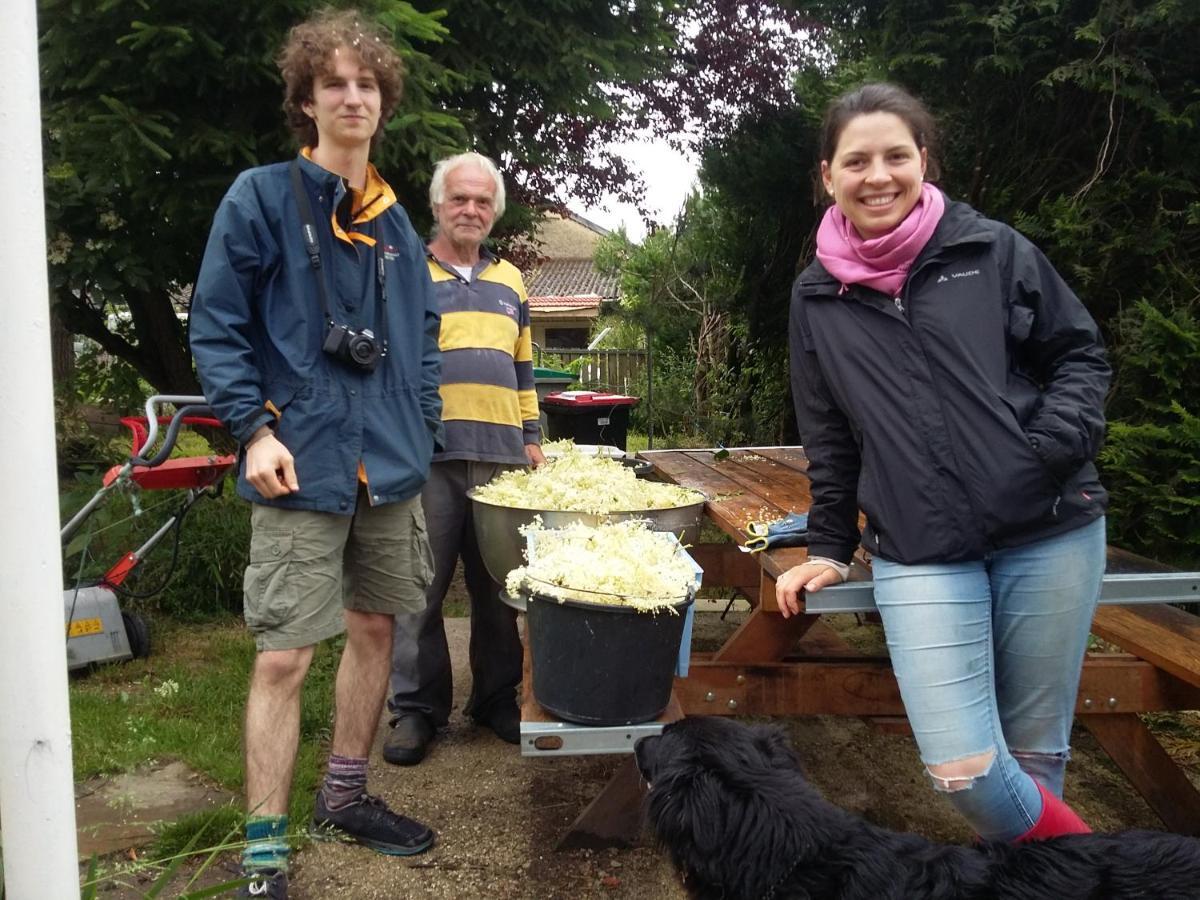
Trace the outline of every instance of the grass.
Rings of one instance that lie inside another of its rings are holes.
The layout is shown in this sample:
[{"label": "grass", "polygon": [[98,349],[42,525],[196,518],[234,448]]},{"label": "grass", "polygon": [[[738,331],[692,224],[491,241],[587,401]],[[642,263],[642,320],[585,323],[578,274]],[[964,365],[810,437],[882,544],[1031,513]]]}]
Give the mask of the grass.
[{"label": "grass", "polygon": [[[155,620],[155,654],[146,659],[101,667],[89,675],[73,679],[70,688],[75,774],[78,780],[130,771],[166,758],[177,759],[236,793],[243,787],[242,717],[254,652],[254,644],[241,622],[231,618],[202,624]],[[306,822],[311,814],[330,738],[334,678],[342,641],[319,645],[303,693],[300,742],[289,812],[292,822]]]}]

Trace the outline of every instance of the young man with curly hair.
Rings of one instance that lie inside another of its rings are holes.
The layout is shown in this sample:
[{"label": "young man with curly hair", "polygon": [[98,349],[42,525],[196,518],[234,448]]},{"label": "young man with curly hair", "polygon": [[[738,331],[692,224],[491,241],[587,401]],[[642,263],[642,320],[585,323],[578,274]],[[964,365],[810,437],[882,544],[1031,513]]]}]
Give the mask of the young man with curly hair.
[{"label": "young man with curly hair", "polygon": [[250,560],[245,575],[245,618],[257,644],[245,723],[247,844],[243,859],[248,896],[287,897],[287,809],[301,723],[300,693],[317,644],[345,631],[346,641],[336,679],[332,752],[311,825],[315,836],[349,839],[390,855],[420,854],[434,843],[434,832],[366,793],[367,760],[387,690],[394,615],[421,611],[431,576],[431,561],[420,495],[435,447],[442,444],[438,313],[421,243],[390,188],[369,162],[370,150],[400,100],[402,65],[378,28],[353,11],[322,13],[293,28],[278,60],[286,86],[284,111],[303,148],[293,161],[250,169],[238,177],[218,208],[193,297],[190,343],[209,403],[242,446],[238,491],[253,504]]}]

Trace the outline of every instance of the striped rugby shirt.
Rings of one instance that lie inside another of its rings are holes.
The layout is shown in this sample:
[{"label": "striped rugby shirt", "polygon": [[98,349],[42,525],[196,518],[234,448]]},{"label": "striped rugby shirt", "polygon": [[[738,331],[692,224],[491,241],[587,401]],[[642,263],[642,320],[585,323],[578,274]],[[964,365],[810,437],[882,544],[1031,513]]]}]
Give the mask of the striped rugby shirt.
[{"label": "striped rugby shirt", "polygon": [[469,283],[450,266],[427,254],[428,266],[442,317],[439,344],[442,355],[442,415],[446,435],[444,449],[433,456],[435,461],[460,459],[526,465],[525,444],[540,443],[537,399],[534,383],[529,309],[520,270],[481,247],[479,262],[474,266]]}]

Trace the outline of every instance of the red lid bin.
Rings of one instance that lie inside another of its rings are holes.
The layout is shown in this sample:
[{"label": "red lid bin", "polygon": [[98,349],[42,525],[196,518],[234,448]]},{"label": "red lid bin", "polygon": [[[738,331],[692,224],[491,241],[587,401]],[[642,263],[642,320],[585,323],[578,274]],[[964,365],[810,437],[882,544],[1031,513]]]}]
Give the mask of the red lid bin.
[{"label": "red lid bin", "polygon": [[548,394],[541,402],[547,417],[547,437],[552,440],[569,438],[580,444],[612,445],[625,451],[630,409],[640,401],[637,397],[591,391],[561,391]]}]

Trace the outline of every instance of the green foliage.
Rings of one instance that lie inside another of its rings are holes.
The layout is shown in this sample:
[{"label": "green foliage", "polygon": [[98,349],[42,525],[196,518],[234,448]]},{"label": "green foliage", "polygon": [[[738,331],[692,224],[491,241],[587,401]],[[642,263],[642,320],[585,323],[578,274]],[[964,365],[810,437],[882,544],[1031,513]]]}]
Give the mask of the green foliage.
[{"label": "green foliage", "polygon": [[599,349],[639,349],[645,346],[646,335],[643,328],[629,318],[616,314],[606,313],[596,318],[591,325],[589,343],[603,332],[607,332],[598,346]]},{"label": "green foliage", "polygon": [[207,848],[222,847],[230,844],[233,837],[239,835],[245,823],[246,813],[234,804],[227,804],[212,810],[192,813],[170,822],[160,823],[155,829],[155,839],[149,854],[152,858],[161,860],[180,856],[193,847]]},{"label": "green foliage", "polygon": [[[791,6],[819,22],[822,46],[797,78],[796,139],[771,151],[776,173],[789,164],[812,172],[817,156],[814,126],[828,98],[863,81],[885,79],[907,86],[930,106],[941,126],[942,187],[994,218],[1011,223],[1035,240],[1092,311],[1105,333],[1118,370],[1110,397],[1110,436],[1101,461],[1112,496],[1113,538],[1131,549],[1186,563],[1196,560],[1195,476],[1200,458],[1195,445],[1193,387],[1198,381],[1193,319],[1200,296],[1200,130],[1200,60],[1178,36],[1200,29],[1200,5],[1172,2],[1140,4],[1117,0],[1072,5],[1051,0],[972,0],[949,5],[916,0],[847,4],[816,0],[797,0]],[[705,179],[725,171],[722,191],[729,196],[729,182],[752,184],[737,172],[772,140],[770,135],[746,129],[744,146],[730,142],[710,148],[705,160]],[[781,238],[791,235],[802,264],[812,257],[813,215],[775,216]],[[786,294],[777,288],[768,295],[773,308],[786,309]],[[761,261],[746,265],[748,275],[765,271]],[[737,216],[747,223],[755,221],[748,206]],[[813,206],[797,194],[798,208]]]},{"label": "green foliage", "polygon": [[810,169],[793,161],[805,158],[804,147],[814,147],[814,126],[828,89],[822,77],[809,77],[812,101],[747,119],[704,150],[701,177],[705,193],[691,197],[674,229],[659,229],[636,247],[620,232],[608,236],[597,249],[596,264],[603,270],[621,272],[621,315],[646,328],[654,353],[654,411],[645,403],[634,410],[633,425],[645,430],[653,413],[656,434],[665,427],[724,444],[777,443],[795,439],[788,383],[786,340],[790,288],[815,221]]},{"label": "green foliage", "polygon": [[[289,156],[293,148],[279,108],[282,91],[273,60],[287,29],[322,4],[309,0],[249,4],[227,0],[207,2],[116,0],[97,5],[65,0],[39,0],[40,54],[45,145],[48,252],[52,298],[69,330],[92,338],[109,354],[129,361],[145,380],[168,392],[197,392],[175,307],[196,271],[216,203],[240,168]],[[462,146],[466,138],[457,119],[434,109],[434,94],[447,80],[444,70],[419,49],[446,36],[437,14],[422,13],[401,0],[372,0],[358,5],[385,20],[410,69],[399,122],[378,155],[385,172],[427,172],[431,158]],[[397,191],[419,200],[418,189],[396,181]]]},{"label": "green foliage", "polygon": [[[156,840],[149,854],[140,859],[101,862],[96,855],[92,856],[80,884],[82,900],[94,900],[100,890],[110,891],[124,888],[134,891],[145,900],[161,896],[169,888],[178,900],[200,900],[207,897],[228,896],[246,883],[247,879],[239,878],[191,890],[220,855],[245,846],[241,835],[246,815],[230,804],[208,811],[187,815],[173,822],[158,824]],[[186,874],[181,869],[188,860],[200,863]],[[142,886],[150,878],[155,879],[144,892]]]},{"label": "green foliage", "polygon": [[[214,208],[239,170],[294,153],[279,107],[282,90],[273,60],[288,28],[325,4],[316,0],[281,0],[271,3],[110,0],[101,4],[39,0],[50,275],[53,301],[67,329],[91,338],[110,355],[128,361],[142,378],[164,392],[197,392],[179,317],[201,256]],[[513,212],[502,221],[501,245],[533,223],[527,206],[568,199],[558,189],[569,181],[573,199],[586,201],[612,189],[632,197],[632,175],[607,144],[649,123],[648,101],[662,102],[650,85],[667,74],[680,27],[680,2],[601,5],[583,0],[560,0],[548,16],[545,3],[520,0],[497,4],[361,0],[356,6],[385,25],[407,65],[403,101],[373,157],[420,228],[429,225],[426,191],[434,160],[471,146],[500,159],[508,173]]]},{"label": "green foliage", "polygon": [[[676,46],[681,1],[601,4],[585,0],[509,0],[501,4],[462,0],[417,2],[419,8],[444,10],[449,39],[430,52],[456,77],[448,91],[447,104],[464,122],[479,150],[504,161],[515,178],[511,185],[519,201],[540,205],[550,200],[589,202],[610,189],[627,195],[631,186],[626,164],[607,144],[649,124],[648,86],[668,73],[669,51]],[[570,197],[560,191],[565,175],[570,175]]]},{"label": "green foliage", "polygon": [[145,398],[155,392],[128,361],[108,355],[95,342],[87,341],[82,351],[76,356],[73,377],[73,395],[82,403],[119,410],[126,409],[135,409],[141,406]]},{"label": "green foliage", "polygon": [[[75,778],[79,779],[131,770],[164,758],[178,759],[236,793],[243,785],[242,718],[255,651],[253,641],[240,622],[229,618],[200,625],[163,619],[156,637],[156,653],[150,658],[101,667],[87,677],[72,680],[70,694]],[[294,822],[308,821],[330,738],[335,674],[343,642],[339,639],[318,644],[302,697],[299,749],[289,815]]]},{"label": "green foliage", "polygon": [[[175,533],[168,533],[122,587],[132,595],[145,594],[166,582],[166,589],[150,598],[122,598],[122,608],[164,612],[181,619],[199,621],[242,611],[242,576],[246,565],[249,542],[249,505],[232,491],[232,480],[226,480],[219,495],[201,498],[186,514],[179,526],[178,551],[172,564]],[[184,503],[183,491],[142,491],[130,483],[109,493],[64,550],[64,570],[69,585],[94,582],[127,552],[140,546]],[[82,473],[62,497],[63,521],[84,505],[100,485],[100,473]]]},{"label": "green foliage", "polygon": [[[121,445],[115,438],[98,433],[86,418],[84,406],[72,397],[55,396],[56,453],[61,476],[70,481],[78,470],[93,470],[108,463],[113,463],[128,455],[128,441]],[[81,496],[71,508],[71,512],[85,501]]]},{"label": "green foliage", "polygon": [[1120,340],[1115,354],[1116,382],[1107,441],[1100,458],[1105,480],[1111,493],[1110,530],[1116,542],[1135,547],[1157,558],[1194,569],[1200,566],[1200,418],[1194,397],[1195,385],[1200,384],[1200,319],[1193,308],[1163,311],[1146,301],[1140,301],[1118,321]]}]

